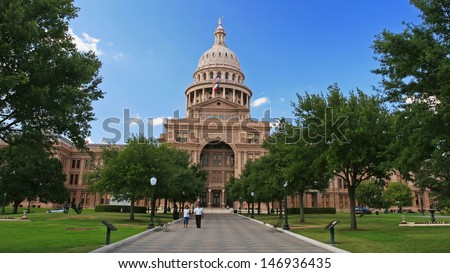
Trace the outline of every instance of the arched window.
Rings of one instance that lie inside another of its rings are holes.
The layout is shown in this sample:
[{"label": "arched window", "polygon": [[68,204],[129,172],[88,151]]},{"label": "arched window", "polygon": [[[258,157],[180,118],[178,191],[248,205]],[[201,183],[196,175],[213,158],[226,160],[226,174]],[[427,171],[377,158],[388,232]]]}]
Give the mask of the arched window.
[{"label": "arched window", "polygon": [[212,71],[210,73],[210,79],[213,79],[214,75]]},{"label": "arched window", "polygon": [[232,81],[235,81],[235,74],[233,72],[232,77]]},{"label": "arched window", "polygon": [[227,81],[229,77],[229,73],[227,71],[225,74],[225,78]]},{"label": "arched window", "polygon": [[206,80],[206,73],[203,73],[203,80]]}]

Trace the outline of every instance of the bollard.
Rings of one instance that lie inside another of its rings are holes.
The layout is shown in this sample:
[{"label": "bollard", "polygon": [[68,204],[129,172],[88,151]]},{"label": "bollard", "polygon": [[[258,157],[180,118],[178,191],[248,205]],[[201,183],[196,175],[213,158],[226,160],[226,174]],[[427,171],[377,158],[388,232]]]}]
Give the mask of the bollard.
[{"label": "bollard", "polygon": [[102,220],[102,223],[107,227],[106,238],[106,245],[109,245],[110,243],[110,237],[111,231],[115,231],[118,229],[106,220]]}]

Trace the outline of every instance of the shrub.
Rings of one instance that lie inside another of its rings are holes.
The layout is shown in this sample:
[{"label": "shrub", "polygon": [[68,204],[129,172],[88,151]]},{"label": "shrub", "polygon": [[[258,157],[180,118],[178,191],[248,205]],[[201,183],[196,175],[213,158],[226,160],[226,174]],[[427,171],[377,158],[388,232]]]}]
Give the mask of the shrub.
[{"label": "shrub", "polygon": [[[95,212],[120,212],[129,213],[130,211],[130,206],[126,205],[97,205],[95,208]],[[146,213],[147,209],[146,207],[139,206],[135,206],[134,208],[134,212],[137,213]]]},{"label": "shrub", "polygon": [[[304,213],[307,214],[336,214],[336,208],[329,208],[311,207],[312,208],[307,207],[309,208],[304,208]],[[300,214],[300,208],[288,208],[288,214]]]}]

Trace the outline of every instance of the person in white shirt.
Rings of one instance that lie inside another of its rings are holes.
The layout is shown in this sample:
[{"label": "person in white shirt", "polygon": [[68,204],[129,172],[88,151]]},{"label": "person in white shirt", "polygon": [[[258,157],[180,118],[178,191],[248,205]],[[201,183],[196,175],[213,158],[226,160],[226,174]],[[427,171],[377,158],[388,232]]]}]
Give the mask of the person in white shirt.
[{"label": "person in white shirt", "polygon": [[190,217],[190,210],[188,205],[186,205],[183,212],[184,212],[183,214],[183,218],[184,228],[187,228]]},{"label": "person in white shirt", "polygon": [[197,203],[197,207],[194,210],[195,217],[196,221],[196,224],[197,228],[201,228],[201,221],[203,217],[204,214],[202,206],[201,208],[199,203],[198,205]]}]

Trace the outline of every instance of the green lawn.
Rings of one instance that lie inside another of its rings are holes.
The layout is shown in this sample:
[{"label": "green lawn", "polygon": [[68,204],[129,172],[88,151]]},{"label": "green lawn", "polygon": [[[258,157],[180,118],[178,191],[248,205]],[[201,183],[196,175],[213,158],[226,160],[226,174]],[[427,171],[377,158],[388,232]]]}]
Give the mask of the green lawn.
[{"label": "green lawn", "polygon": [[[84,209],[82,214],[78,215],[72,210],[67,214],[59,213],[47,214],[44,209],[34,209],[28,216],[32,221],[0,221],[0,253],[86,253],[104,245],[106,240],[106,227],[100,222],[107,219],[119,230],[111,232],[111,243],[115,242],[147,230],[149,219],[149,214],[135,214],[136,221],[129,221],[129,214],[123,213],[97,213],[90,209]],[[331,221],[336,219],[340,220],[335,229],[335,235],[336,247],[356,253],[450,253],[450,226],[444,227],[404,227],[398,226],[402,219],[400,214],[393,214],[367,215],[363,217],[357,217],[358,231],[349,230],[349,213],[338,213],[334,215],[305,215],[306,223],[300,224],[298,215],[289,215],[289,223],[292,231],[301,235],[326,243],[330,243],[330,233],[323,228]],[[430,215],[413,214],[406,214],[406,222],[422,221],[430,221]],[[255,215],[255,219],[268,223],[277,223],[277,215]],[[172,214],[157,214],[165,222],[171,221]],[[11,215],[11,208],[7,208],[6,217],[19,217],[22,215]],[[441,218],[437,214],[437,221],[450,221],[450,218]]]},{"label": "green lawn", "polygon": [[[373,214],[361,217],[357,216],[358,231],[350,230],[350,217],[349,213],[338,213],[334,215],[326,215],[322,214],[318,215],[305,215],[305,223],[299,223],[299,215],[289,215],[288,220],[292,232],[326,243],[330,243],[330,231],[323,229],[327,224],[336,219],[341,220],[335,227],[335,246],[348,251],[358,253],[450,253],[450,226],[415,227],[399,226],[402,220],[402,214],[381,214],[377,215]],[[430,221],[430,214],[423,214],[404,214],[406,222],[421,222]],[[277,218],[265,215],[258,215],[254,218],[267,223],[276,223]],[[450,218],[436,215],[436,221],[445,221],[450,222]]]},{"label": "green lawn", "polygon": [[[107,220],[115,226],[117,231],[111,231],[111,243],[113,243],[147,230],[149,219],[149,214],[135,214],[135,221],[129,221],[129,213],[97,213],[92,209],[84,209],[82,213],[78,215],[72,209],[68,214],[60,213],[45,213],[46,210],[40,209],[34,209],[27,216],[32,221],[0,221],[0,253],[85,253],[98,248],[105,244],[106,240],[106,226],[100,221]],[[172,214],[160,215],[156,215],[161,218],[162,222],[172,221]],[[21,215],[16,215],[8,214],[9,210],[6,210],[7,214],[0,216],[9,217],[16,217],[20,218]]]}]

